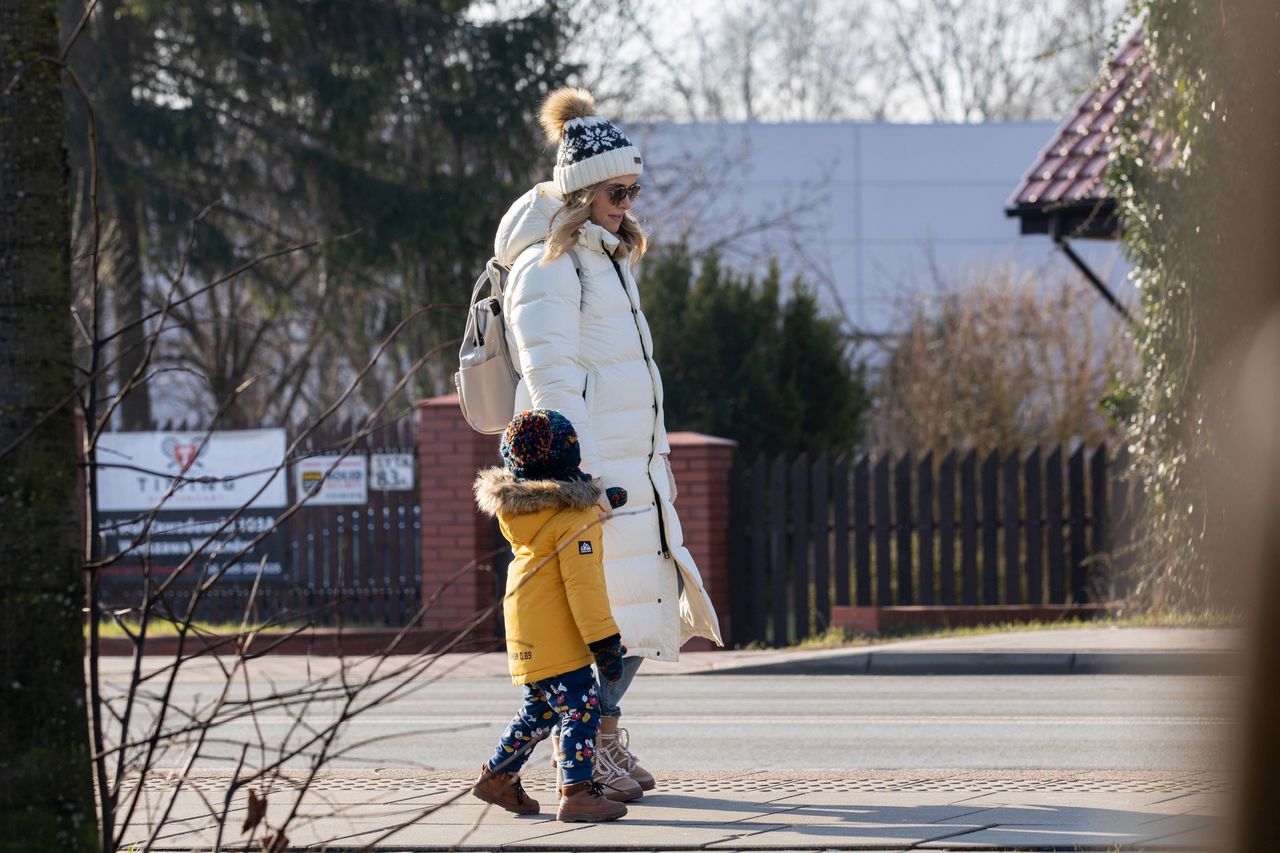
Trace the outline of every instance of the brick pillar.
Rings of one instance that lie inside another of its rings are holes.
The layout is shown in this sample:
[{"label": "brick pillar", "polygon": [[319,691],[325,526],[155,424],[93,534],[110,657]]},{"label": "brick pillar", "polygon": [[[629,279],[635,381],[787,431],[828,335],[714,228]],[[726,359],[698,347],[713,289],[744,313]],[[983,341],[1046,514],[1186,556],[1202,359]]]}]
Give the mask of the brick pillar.
[{"label": "brick pillar", "polygon": [[[422,595],[424,603],[430,601],[463,566],[494,549],[492,521],[476,509],[471,488],[478,469],[498,463],[498,436],[476,434],[463,419],[456,394],[431,398],[418,404],[417,430],[421,516]],[[480,610],[494,603],[496,592],[493,572],[480,565],[453,581],[426,613],[421,627],[434,632],[453,633]],[[493,637],[497,621],[477,629],[474,637]]]},{"label": "brick pillar", "polygon": [[[676,432],[669,435],[671,450],[670,459],[678,490],[676,505],[684,535],[684,543],[696,561],[706,589],[716,610],[726,648],[732,646],[732,627],[730,617],[730,575],[732,568],[729,564],[730,484],[729,475],[737,445],[736,441],[690,432]],[[699,651],[717,648],[711,641],[695,637],[682,647],[687,651]]]}]

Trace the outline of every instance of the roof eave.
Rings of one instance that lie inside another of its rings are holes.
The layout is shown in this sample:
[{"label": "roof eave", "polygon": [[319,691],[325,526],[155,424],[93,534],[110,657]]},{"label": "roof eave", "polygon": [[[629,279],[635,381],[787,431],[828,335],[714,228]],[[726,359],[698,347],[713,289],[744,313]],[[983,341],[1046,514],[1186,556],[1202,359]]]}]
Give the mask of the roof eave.
[{"label": "roof eave", "polygon": [[1020,234],[1047,234],[1055,239],[1120,239],[1123,231],[1113,198],[1102,198],[1067,202],[1033,203],[1013,204],[1005,208],[1006,216],[1020,220]]}]

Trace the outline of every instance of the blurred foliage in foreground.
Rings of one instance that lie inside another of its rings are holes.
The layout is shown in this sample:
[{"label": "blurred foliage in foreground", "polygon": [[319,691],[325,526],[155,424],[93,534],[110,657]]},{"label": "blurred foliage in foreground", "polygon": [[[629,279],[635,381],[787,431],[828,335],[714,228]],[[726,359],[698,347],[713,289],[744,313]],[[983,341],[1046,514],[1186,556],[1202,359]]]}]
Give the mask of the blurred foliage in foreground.
[{"label": "blurred foliage in foreground", "polygon": [[[1108,179],[1122,209],[1127,244],[1142,302],[1142,319],[1136,335],[1143,368],[1128,436],[1147,497],[1144,571],[1137,588],[1141,604],[1156,611],[1188,611],[1231,602],[1225,574],[1209,570],[1230,551],[1228,529],[1232,487],[1216,481],[1233,479],[1227,458],[1233,431],[1228,398],[1243,346],[1262,317],[1266,293],[1259,278],[1276,274],[1274,263],[1258,263],[1262,256],[1274,257],[1276,221],[1258,213],[1270,209],[1268,195],[1275,191],[1263,177],[1275,158],[1275,80],[1280,72],[1280,18],[1271,2],[1220,3],[1215,0],[1141,0],[1134,8],[1145,26],[1147,58],[1156,71],[1118,130],[1121,145]],[[1152,155],[1152,140],[1166,142],[1174,156],[1171,166],[1159,165]]]}]

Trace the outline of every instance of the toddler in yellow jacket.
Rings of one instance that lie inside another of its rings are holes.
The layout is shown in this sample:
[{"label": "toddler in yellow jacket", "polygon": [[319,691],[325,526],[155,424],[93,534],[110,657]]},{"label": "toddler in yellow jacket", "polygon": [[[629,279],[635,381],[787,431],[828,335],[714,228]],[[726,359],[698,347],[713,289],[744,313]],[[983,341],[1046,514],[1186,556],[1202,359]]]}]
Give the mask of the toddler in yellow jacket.
[{"label": "toddler in yellow jacket", "polygon": [[[512,682],[523,686],[524,704],[507,728],[471,791],[478,798],[519,814],[537,813],[540,807],[522,788],[519,773],[535,746],[558,724],[560,749],[556,757],[563,779],[557,816],[561,821],[603,821],[625,816],[627,807],[606,797],[600,785],[592,781],[595,739],[599,724],[599,704],[591,664],[595,661],[604,680],[620,679],[625,651],[609,605],[602,560],[600,486],[579,469],[581,458],[577,435],[569,421],[556,411],[537,409],[518,413],[503,433],[500,448],[505,467],[481,470],[473,486],[479,509],[497,518],[504,537],[511,543],[514,558],[508,569],[504,607],[506,642]],[[614,507],[625,501],[625,494],[611,488],[609,498]]]}]

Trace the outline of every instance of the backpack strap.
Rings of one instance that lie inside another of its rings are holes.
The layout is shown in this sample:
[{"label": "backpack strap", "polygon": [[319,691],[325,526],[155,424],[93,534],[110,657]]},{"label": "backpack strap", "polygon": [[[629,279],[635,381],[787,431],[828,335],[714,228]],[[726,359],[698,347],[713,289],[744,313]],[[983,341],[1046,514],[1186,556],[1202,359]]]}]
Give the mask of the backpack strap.
[{"label": "backpack strap", "polygon": [[[505,301],[502,283],[504,273],[510,276],[511,270],[502,265],[496,257],[492,257],[486,264],[486,270],[477,281],[472,296],[472,304],[475,305],[486,277],[489,281],[491,294],[497,301],[498,310],[494,314],[499,333],[505,336],[506,324],[502,313],[505,309]],[[572,260],[580,283],[585,269],[576,247],[571,247],[566,252]],[[503,353],[514,375],[520,376],[517,360],[505,345]]]},{"label": "backpack strap", "polygon": [[[571,259],[574,265],[576,274],[581,285],[585,268],[581,256],[578,251],[577,247],[571,247],[565,251]],[[579,312],[581,312],[584,302],[584,297],[580,294]]]},{"label": "backpack strap", "polygon": [[580,280],[581,280],[585,267],[580,254],[576,246],[565,250],[570,257],[575,267],[575,270]]}]

